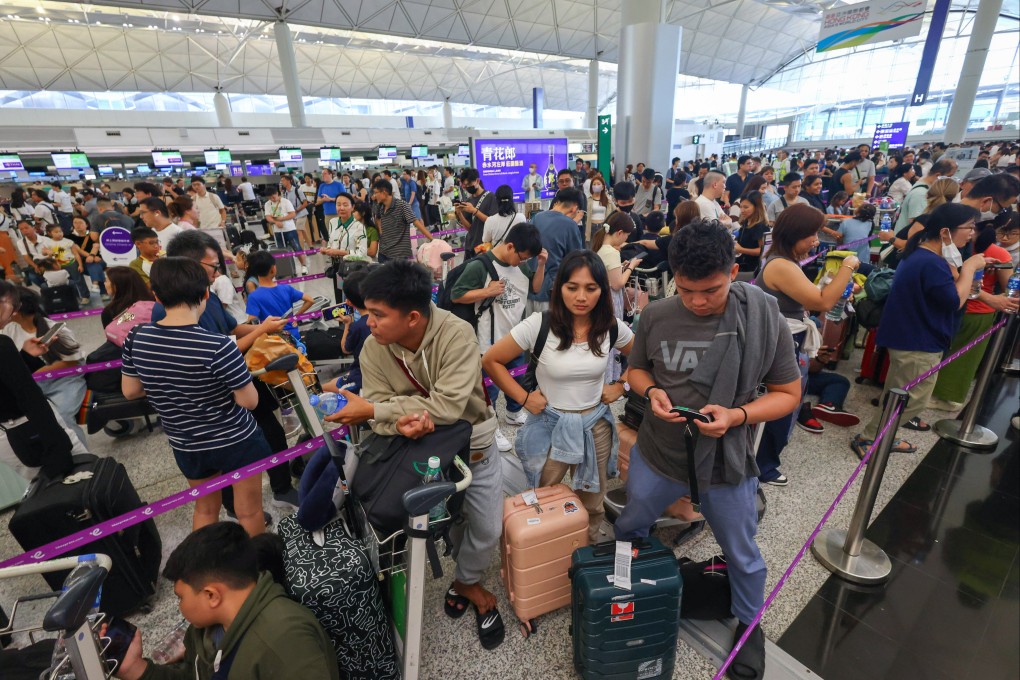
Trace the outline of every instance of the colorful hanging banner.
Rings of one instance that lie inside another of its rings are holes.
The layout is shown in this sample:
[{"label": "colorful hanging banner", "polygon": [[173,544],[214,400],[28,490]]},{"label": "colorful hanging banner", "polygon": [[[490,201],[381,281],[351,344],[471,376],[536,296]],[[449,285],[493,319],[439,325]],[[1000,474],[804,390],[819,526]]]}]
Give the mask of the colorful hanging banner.
[{"label": "colorful hanging banner", "polygon": [[927,0],[876,0],[850,5],[839,5],[824,11],[816,52],[823,52],[915,36],[920,33]]}]

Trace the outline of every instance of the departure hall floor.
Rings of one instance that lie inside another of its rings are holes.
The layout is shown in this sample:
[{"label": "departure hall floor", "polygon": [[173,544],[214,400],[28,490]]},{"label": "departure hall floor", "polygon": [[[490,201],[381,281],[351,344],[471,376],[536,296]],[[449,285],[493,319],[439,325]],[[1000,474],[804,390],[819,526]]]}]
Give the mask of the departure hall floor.
[{"label": "departure hall floor", "polygon": [[[978,419],[1000,434],[1000,447],[993,453],[972,453],[943,443],[933,434],[900,430],[920,453],[891,457],[868,536],[887,549],[894,565],[891,583],[871,591],[846,587],[807,554],[763,620],[765,635],[822,678],[1016,678],[1020,662],[1017,645],[1020,624],[1018,542],[1018,433],[1007,426],[1018,401],[1018,378],[995,380]],[[494,651],[485,652],[478,642],[473,615],[453,621],[442,614],[442,596],[454,573],[452,561],[444,560],[445,576],[437,581],[427,577],[421,678],[565,680],[577,677],[571,658],[568,608],[540,617],[537,633],[526,639],[520,633],[499,577],[499,554],[495,550],[484,583],[496,594],[507,629],[506,641]],[[819,436],[795,428],[781,468],[791,481],[785,489],[765,485],[768,507],[757,537],[769,569],[768,588],[772,588],[858,463],[848,444],[856,431],[828,424]],[[143,501],[150,502],[186,488],[161,429],[116,440],[101,433],[89,437],[88,446],[95,454],[114,456],[124,464]],[[153,613],[130,617],[143,631],[146,652],[181,619],[170,584],[161,580]],[[674,678],[703,680],[714,675],[716,668],[684,641],[679,642]],[[187,506],[156,518],[166,555],[189,533],[192,510]],[[9,605],[16,596],[47,590],[40,576],[0,581],[0,602]],[[676,553],[701,561],[721,552],[708,529],[681,546]],[[845,408],[866,420],[874,410],[869,401],[880,393],[875,386],[853,385]],[[69,326],[89,352],[104,340],[97,317],[72,320]],[[830,520],[830,526],[847,528],[860,483],[859,479]],[[22,552],[6,528],[11,510],[0,514],[0,558]],[[853,381],[862,350],[855,350],[851,360],[840,362],[838,371]],[[310,294],[332,295],[325,280],[303,284]],[[921,416],[930,423],[947,416],[944,412],[929,411]],[[667,544],[675,534],[674,530],[659,534]],[[516,428],[502,426],[512,440]],[[783,677],[770,668],[766,678]],[[322,264],[310,264],[310,271],[321,271]],[[282,515],[265,503],[276,520]],[[266,481],[264,497],[272,497]]]}]

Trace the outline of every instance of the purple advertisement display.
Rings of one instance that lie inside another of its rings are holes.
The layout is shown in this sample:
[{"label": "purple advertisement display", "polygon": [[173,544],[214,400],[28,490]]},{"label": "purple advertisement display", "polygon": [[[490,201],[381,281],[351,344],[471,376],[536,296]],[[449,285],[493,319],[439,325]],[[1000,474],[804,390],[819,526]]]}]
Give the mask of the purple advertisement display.
[{"label": "purple advertisement display", "polygon": [[872,149],[878,149],[880,144],[885,141],[888,145],[888,148],[896,148],[904,146],[907,140],[909,122],[898,122],[900,123],[882,124],[877,124],[873,138]]},{"label": "purple advertisement display", "polygon": [[[539,176],[547,179],[550,175],[550,167],[554,169],[552,176],[560,170],[567,168],[568,162],[567,139],[473,139],[474,162],[485,189],[491,191],[504,184],[510,186],[514,192],[514,200],[519,202],[525,199],[523,182],[528,173],[530,164],[534,163]],[[542,198],[552,198],[556,192],[555,185],[545,181],[544,187],[541,193]]]}]

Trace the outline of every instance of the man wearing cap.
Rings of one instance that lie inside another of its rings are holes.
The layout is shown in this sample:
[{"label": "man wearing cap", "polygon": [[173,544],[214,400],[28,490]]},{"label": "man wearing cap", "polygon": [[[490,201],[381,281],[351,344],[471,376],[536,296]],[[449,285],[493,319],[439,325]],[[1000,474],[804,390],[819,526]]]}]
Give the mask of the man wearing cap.
[{"label": "man wearing cap", "polygon": [[660,210],[663,197],[663,193],[661,187],[654,183],[655,173],[654,169],[650,168],[645,168],[641,175],[640,181],[636,189],[635,198],[634,211],[643,217],[654,211]]},{"label": "man wearing cap", "polygon": [[991,171],[987,168],[974,168],[964,176],[960,184],[960,200],[967,198],[970,191],[976,182],[991,175]]}]

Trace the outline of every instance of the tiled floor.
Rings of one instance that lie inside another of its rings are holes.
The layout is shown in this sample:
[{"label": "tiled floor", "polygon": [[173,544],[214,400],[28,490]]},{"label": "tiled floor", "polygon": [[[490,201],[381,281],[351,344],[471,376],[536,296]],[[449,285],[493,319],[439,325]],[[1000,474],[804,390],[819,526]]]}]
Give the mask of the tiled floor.
[{"label": "tiled floor", "polygon": [[983,400],[978,419],[1001,437],[995,451],[979,452],[939,441],[868,529],[866,536],[885,550],[894,564],[890,582],[873,588],[855,587],[836,577],[830,577],[780,638],[779,645],[827,680],[858,678],[979,678],[993,680],[1018,677],[1020,663],[1020,503],[1020,435],[1007,424],[1020,399],[1017,378],[997,377]]},{"label": "tiled floor", "polygon": [[[565,680],[577,677],[572,664],[568,637],[569,613],[564,609],[542,617],[538,634],[526,639],[521,636],[499,579],[499,557],[495,552],[484,581],[497,596],[508,631],[505,643],[492,652],[484,652],[478,643],[473,616],[452,621],[441,614],[441,599],[454,565],[445,559],[446,579],[426,579],[426,626],[423,635],[422,679],[430,680],[448,677]],[[784,455],[782,470],[792,479],[788,488],[765,487],[769,507],[757,537],[769,569],[767,588],[772,588],[858,462],[847,446],[855,430],[827,425],[825,432],[817,436],[796,429]],[[125,464],[142,498],[150,502],[186,486],[172,459],[162,431],[151,434],[141,433],[117,441],[101,434],[88,437],[90,450],[100,455],[112,455]],[[770,639],[778,641],[806,606],[827,601],[816,594],[826,582],[829,573],[808,555],[786,583],[785,588],[763,619],[763,628]],[[155,611],[131,618],[142,630],[147,649],[180,620],[169,584],[161,582]],[[892,457],[878,498],[876,513],[882,510],[922,460],[919,454]],[[711,679],[715,669],[688,645],[680,643],[673,679]],[[190,528],[190,511],[184,507],[155,519],[164,540],[164,559]],[[903,578],[928,584],[928,593],[945,591],[951,596],[952,572],[923,572],[924,565],[911,566]],[[14,597],[40,590],[43,582],[38,576],[0,582],[0,603],[9,603]],[[709,529],[676,551],[700,561],[720,552]],[[71,321],[70,326],[85,347],[91,349],[102,343],[102,331],[94,318]],[[854,385],[846,407],[866,418],[872,413],[870,399],[878,395],[877,387]],[[985,625],[980,640],[987,645],[1006,644],[1017,639],[1015,621],[1013,627]],[[0,514],[0,559],[21,552],[5,526],[9,513]],[[846,527],[858,489],[852,488],[847,500],[836,509],[830,524]],[[921,452],[929,450],[938,439],[930,433],[909,433]],[[841,362],[838,371],[852,379],[860,359],[859,349],[850,360]],[[932,454],[920,473],[941,480],[935,461],[949,462]],[[304,286],[311,294],[332,294],[324,281],[311,281]],[[1015,613],[986,597],[987,612]],[[923,514],[925,506],[906,503],[906,513]],[[1017,571],[1013,564],[1012,581],[1016,598]],[[974,466],[968,463],[959,474],[971,474]],[[821,615],[817,613],[814,627],[822,631]],[[511,440],[517,428],[503,427]],[[312,262],[309,270],[320,271],[322,264]],[[928,551],[929,559],[942,547],[938,545]],[[860,654],[867,656],[870,650],[866,641]],[[978,554],[987,560],[987,551],[978,548]],[[857,666],[858,678],[868,666]],[[666,530],[661,537],[667,541],[672,534]],[[940,414],[933,412],[925,414],[929,420]],[[968,582],[981,583],[981,579],[973,576]],[[972,569],[978,560],[967,558]],[[900,677],[919,677],[908,672]]]}]

